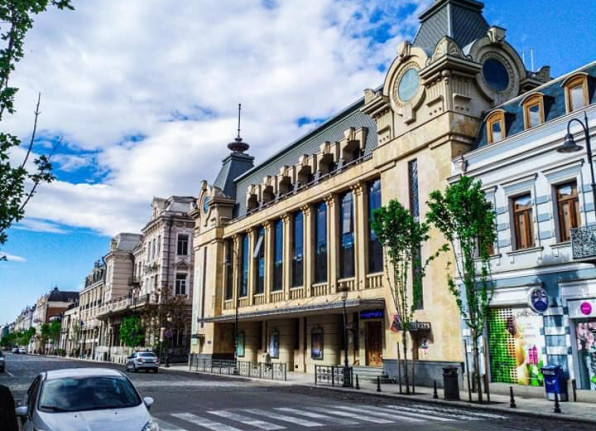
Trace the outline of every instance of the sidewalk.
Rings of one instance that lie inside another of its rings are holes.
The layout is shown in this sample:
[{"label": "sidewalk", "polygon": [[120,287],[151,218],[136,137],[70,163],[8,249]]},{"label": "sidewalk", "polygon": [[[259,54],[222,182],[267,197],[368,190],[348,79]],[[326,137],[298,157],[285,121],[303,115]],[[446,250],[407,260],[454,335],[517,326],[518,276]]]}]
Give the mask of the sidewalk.
[{"label": "sidewalk", "polygon": [[[516,408],[510,408],[510,396],[490,393],[491,404],[480,404],[475,402],[477,394],[472,394],[473,403],[469,403],[469,394],[465,391],[460,391],[460,401],[445,401],[442,389],[437,389],[438,399],[433,399],[433,388],[425,387],[417,387],[415,395],[399,394],[399,386],[395,384],[381,384],[381,392],[377,392],[377,384],[368,379],[359,380],[360,389],[336,387],[329,385],[315,385],[314,374],[297,373],[291,372],[287,374],[287,381],[276,381],[253,378],[242,376],[240,378],[272,384],[314,387],[342,392],[346,391],[364,393],[371,395],[403,400],[440,404],[463,408],[506,413],[512,413],[538,417],[558,418],[567,420],[596,423],[596,410],[593,403],[577,402],[560,402],[561,413],[554,413],[554,401],[538,398],[525,398],[515,395]],[[160,371],[177,371],[222,376],[230,378],[238,378],[238,376],[203,373],[189,370],[188,365],[174,364],[168,368],[160,367]]]}]

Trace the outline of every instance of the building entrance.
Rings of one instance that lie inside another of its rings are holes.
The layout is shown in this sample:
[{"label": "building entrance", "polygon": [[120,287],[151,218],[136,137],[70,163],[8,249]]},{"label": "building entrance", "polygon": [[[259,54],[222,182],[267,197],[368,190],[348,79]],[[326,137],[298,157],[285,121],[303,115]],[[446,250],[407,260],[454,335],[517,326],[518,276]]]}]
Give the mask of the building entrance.
[{"label": "building entrance", "polygon": [[366,365],[371,366],[382,366],[382,348],[383,344],[382,333],[382,321],[370,321],[366,323],[366,341],[365,345],[366,351]]}]

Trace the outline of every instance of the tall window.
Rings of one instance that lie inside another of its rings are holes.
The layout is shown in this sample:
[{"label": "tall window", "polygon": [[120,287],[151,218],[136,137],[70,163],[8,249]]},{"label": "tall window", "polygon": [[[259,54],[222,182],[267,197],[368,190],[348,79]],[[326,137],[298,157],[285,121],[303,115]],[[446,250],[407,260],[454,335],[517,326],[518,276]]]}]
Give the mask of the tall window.
[{"label": "tall window", "polygon": [[161,244],[161,236],[158,236],[157,245],[157,252],[158,256],[160,254]]},{"label": "tall window", "polygon": [[283,285],[283,224],[282,220],[276,220],[274,228],[274,259],[273,280],[272,291],[278,291],[282,289]]},{"label": "tall window", "polygon": [[226,282],[225,299],[229,300],[233,298],[233,277],[234,267],[236,263],[234,259],[234,253],[233,248],[234,244],[232,239],[228,239],[226,242],[226,255],[225,259],[226,265]]},{"label": "tall window", "polygon": [[188,246],[189,236],[186,234],[180,234],[179,236],[178,234],[177,250],[177,254],[183,256],[189,255],[188,254]]},{"label": "tall window", "polygon": [[264,293],[264,284],[265,262],[265,256],[264,233],[264,229],[262,226],[258,231],[256,244],[254,250],[253,255],[255,266],[255,293],[258,294]]},{"label": "tall window", "polygon": [[240,290],[240,296],[243,297],[247,296],[248,292],[248,284],[249,262],[249,238],[248,234],[244,234],[242,238],[242,263],[241,274],[242,274]]},{"label": "tall window", "polygon": [[185,274],[176,274],[175,289],[176,296],[177,295],[186,295],[187,275]]},{"label": "tall window", "polygon": [[381,207],[381,185],[380,178],[368,184],[368,198],[369,220],[369,233],[368,256],[368,269],[370,273],[383,272],[383,250],[381,244],[372,228],[373,215],[373,211]]},{"label": "tall window", "polygon": [[355,272],[354,255],[354,231],[353,208],[353,195],[351,191],[342,195],[340,199],[341,204],[340,223],[341,231],[340,258],[340,262],[339,266],[340,270],[340,278],[353,277]]},{"label": "tall window", "polygon": [[517,250],[534,247],[533,222],[531,194],[526,194],[512,199],[513,217],[515,236],[515,249]]},{"label": "tall window", "polygon": [[556,192],[557,208],[559,227],[559,242],[570,241],[570,229],[578,227],[580,224],[578,195],[576,181],[567,183],[556,186]]},{"label": "tall window", "polygon": [[327,206],[325,202],[321,202],[316,209],[315,232],[315,278],[315,282],[327,282]]},{"label": "tall window", "polygon": [[565,88],[567,111],[568,112],[574,111],[587,105],[589,101],[588,96],[588,86],[587,77],[585,74],[581,74],[567,80],[568,81],[564,84]]},{"label": "tall window", "polygon": [[294,215],[293,234],[293,245],[292,268],[292,286],[303,286],[303,249],[304,241],[303,216],[302,212],[299,212]]},{"label": "tall window", "polygon": [[534,94],[526,99],[523,104],[524,114],[524,123],[526,129],[542,124],[544,121],[543,94]]},{"label": "tall window", "polygon": [[[419,192],[418,173],[417,158],[408,162],[408,176],[409,198],[410,213],[416,222],[419,222],[420,218],[419,199]],[[418,247],[412,251],[412,280],[418,284],[420,296],[417,299],[415,306],[416,309],[423,309],[423,280],[420,268],[422,264],[421,259],[421,252],[420,247]]]},{"label": "tall window", "polygon": [[506,137],[505,122],[505,116],[504,111],[500,110],[489,115],[486,121],[488,142],[490,144],[496,143],[500,141]]}]

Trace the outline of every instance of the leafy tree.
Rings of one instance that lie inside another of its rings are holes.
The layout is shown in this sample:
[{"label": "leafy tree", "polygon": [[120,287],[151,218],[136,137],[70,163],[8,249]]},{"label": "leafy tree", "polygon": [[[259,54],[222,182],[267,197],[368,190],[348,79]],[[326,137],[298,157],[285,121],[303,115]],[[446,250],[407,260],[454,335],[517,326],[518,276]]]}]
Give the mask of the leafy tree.
[{"label": "leafy tree", "polygon": [[50,325],[48,324],[43,324],[40,329],[41,333],[41,343],[42,351],[45,351],[47,343],[50,338]]},{"label": "leafy tree", "polygon": [[49,339],[53,341],[53,345],[56,346],[58,343],[60,337],[61,329],[61,321],[56,319],[52,321],[49,325]]},{"label": "leafy tree", "polygon": [[120,337],[124,344],[129,347],[133,347],[141,345],[144,339],[144,331],[141,325],[141,321],[140,317],[135,315],[135,316],[126,317],[122,319],[120,330]]},{"label": "leafy tree", "polygon": [[[422,278],[424,277],[425,269],[434,256],[423,263],[419,257],[419,251],[423,243],[428,240],[428,225],[417,221],[397,200],[393,199],[388,204],[377,209],[373,214],[372,227],[379,240],[386,250],[385,257],[388,281],[401,327],[402,341],[405,369],[404,373],[406,392],[410,393],[407,355],[408,345],[408,335],[411,329],[415,310],[421,299],[422,293]],[[411,275],[411,292],[408,286],[408,281]]]},{"label": "leafy tree", "polygon": [[[24,210],[39,184],[53,182],[52,168],[48,156],[42,155],[33,160],[33,166],[29,163],[29,159],[32,154],[39,111],[39,98],[38,101],[33,129],[30,141],[26,148],[26,153],[21,163],[14,165],[10,160],[10,148],[21,146],[21,141],[17,136],[0,131],[0,246],[6,242],[7,238],[6,230],[15,222],[20,220],[24,215]],[[46,11],[48,6],[55,6],[59,9],[73,9],[69,0],[1,0],[0,5],[0,39],[4,43],[0,53],[0,123],[4,118],[4,114],[15,114],[14,101],[17,88],[9,85],[9,80],[17,63],[24,57],[24,40],[28,31],[32,29],[34,16]]]},{"label": "leafy tree", "polygon": [[495,215],[491,205],[486,199],[480,181],[474,182],[470,177],[462,176],[458,182],[448,186],[444,193],[434,190],[430,195],[428,220],[442,232],[448,242],[448,246],[453,251],[456,264],[458,281],[455,281],[448,267],[447,276],[449,289],[454,296],[461,316],[470,330],[473,350],[473,374],[478,390],[478,401],[482,402],[479,368],[479,338],[484,331],[494,290],[494,286],[490,280],[490,255],[495,238]]}]

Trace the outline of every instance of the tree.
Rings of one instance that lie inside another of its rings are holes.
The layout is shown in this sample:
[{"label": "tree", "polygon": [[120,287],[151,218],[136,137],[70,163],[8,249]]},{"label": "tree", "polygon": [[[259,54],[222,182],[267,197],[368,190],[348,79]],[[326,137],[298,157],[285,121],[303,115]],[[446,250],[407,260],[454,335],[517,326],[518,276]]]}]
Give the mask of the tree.
[{"label": "tree", "polygon": [[135,316],[124,317],[121,324],[120,331],[120,337],[124,344],[129,347],[134,347],[138,346],[142,344],[144,339],[144,331],[141,325],[141,320],[139,316],[133,315]]},{"label": "tree", "polygon": [[[33,166],[28,162],[32,154],[39,111],[39,98],[38,100],[32,135],[22,162],[14,166],[10,159],[10,152],[11,148],[20,146],[21,142],[17,136],[0,131],[0,246],[6,242],[8,228],[23,217],[25,208],[40,183],[48,183],[53,181],[52,168],[50,161],[50,156],[41,155],[33,160]],[[4,113],[15,114],[14,99],[18,89],[9,85],[9,81],[16,65],[24,56],[24,39],[28,31],[32,29],[34,16],[46,11],[48,6],[55,6],[59,9],[73,9],[69,0],[1,0],[0,5],[0,39],[5,44],[0,51],[0,123],[4,118]]]},{"label": "tree", "polygon": [[482,402],[479,367],[479,337],[483,334],[489,311],[489,307],[495,289],[490,279],[490,255],[495,238],[495,215],[491,205],[486,199],[480,181],[474,182],[470,177],[462,176],[458,182],[448,186],[444,194],[440,191],[433,191],[430,195],[428,219],[446,238],[456,263],[457,281],[453,278],[449,267],[447,272],[448,288],[454,296],[461,316],[470,330],[473,350],[473,375],[478,389],[478,401]]},{"label": "tree", "polygon": [[61,328],[61,321],[56,319],[49,324],[49,339],[51,340],[54,347],[58,344],[60,338]]},{"label": "tree", "polygon": [[[406,392],[410,394],[409,378],[407,362],[408,336],[412,326],[414,312],[421,299],[422,291],[422,280],[426,267],[433,257],[429,258],[423,265],[419,253],[421,246],[428,238],[428,225],[417,221],[397,200],[393,199],[388,204],[375,210],[373,214],[372,227],[379,240],[386,250],[385,257],[387,273],[387,280],[390,286],[401,330],[405,369],[404,373]],[[411,292],[408,286],[408,281],[412,273]]]},{"label": "tree", "polygon": [[41,348],[42,352],[45,352],[47,343],[50,337],[50,325],[48,324],[43,324],[41,327]]}]

